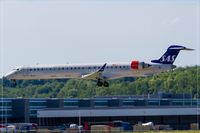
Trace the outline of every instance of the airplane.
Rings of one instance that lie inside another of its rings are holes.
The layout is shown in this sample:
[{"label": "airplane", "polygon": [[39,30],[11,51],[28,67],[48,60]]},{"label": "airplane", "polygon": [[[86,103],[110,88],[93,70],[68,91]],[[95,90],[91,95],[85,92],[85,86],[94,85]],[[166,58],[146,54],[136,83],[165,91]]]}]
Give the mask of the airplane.
[{"label": "airplane", "polygon": [[93,64],[87,64],[83,65],[79,64],[73,65],[74,64],[54,65],[40,65],[23,67],[19,67],[15,69],[14,69],[9,73],[5,75],[5,78],[13,81],[16,82],[16,80],[25,80],[46,79],[80,79],[93,80],[97,81],[97,86],[102,87],[100,86],[108,87],[109,85],[108,80],[121,78],[126,77],[143,77],[150,76],[156,74],[174,69],[177,66],[173,65],[173,64],[177,56],[181,50],[195,50],[193,49],[187,48],[183,46],[175,45],[171,45],[167,50],[159,59],[150,61],[152,62],[151,64],[134,60],[128,63],[115,63]]}]

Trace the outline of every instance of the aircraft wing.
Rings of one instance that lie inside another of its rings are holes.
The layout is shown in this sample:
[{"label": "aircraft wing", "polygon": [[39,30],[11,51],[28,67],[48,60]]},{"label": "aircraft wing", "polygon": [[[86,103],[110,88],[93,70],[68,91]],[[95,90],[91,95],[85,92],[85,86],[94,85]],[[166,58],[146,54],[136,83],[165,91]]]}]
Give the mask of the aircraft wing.
[{"label": "aircraft wing", "polygon": [[104,70],[107,64],[106,62],[98,71],[94,72],[84,75],[82,75],[82,79],[86,79],[95,80],[102,79],[102,73]]}]

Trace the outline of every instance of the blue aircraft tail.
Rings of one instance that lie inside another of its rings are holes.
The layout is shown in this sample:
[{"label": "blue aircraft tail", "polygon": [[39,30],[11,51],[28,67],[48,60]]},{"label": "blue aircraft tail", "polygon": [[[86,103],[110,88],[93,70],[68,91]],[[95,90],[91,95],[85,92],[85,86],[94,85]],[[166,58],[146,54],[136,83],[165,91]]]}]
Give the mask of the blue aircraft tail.
[{"label": "blue aircraft tail", "polygon": [[183,46],[175,45],[171,45],[160,59],[156,60],[152,60],[151,62],[153,63],[168,64],[173,64],[181,49],[182,50],[192,50],[194,49],[190,49]]}]

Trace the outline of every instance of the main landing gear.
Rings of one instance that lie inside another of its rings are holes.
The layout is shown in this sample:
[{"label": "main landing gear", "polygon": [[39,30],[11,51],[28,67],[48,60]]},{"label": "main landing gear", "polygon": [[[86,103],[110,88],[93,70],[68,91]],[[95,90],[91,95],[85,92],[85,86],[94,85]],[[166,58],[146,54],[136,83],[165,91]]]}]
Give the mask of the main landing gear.
[{"label": "main landing gear", "polygon": [[12,87],[16,87],[17,85],[17,84],[16,80],[11,80],[11,85]]},{"label": "main landing gear", "polygon": [[102,87],[102,86],[107,87],[109,87],[109,83],[107,81],[103,81],[99,80],[98,79],[97,86]]}]

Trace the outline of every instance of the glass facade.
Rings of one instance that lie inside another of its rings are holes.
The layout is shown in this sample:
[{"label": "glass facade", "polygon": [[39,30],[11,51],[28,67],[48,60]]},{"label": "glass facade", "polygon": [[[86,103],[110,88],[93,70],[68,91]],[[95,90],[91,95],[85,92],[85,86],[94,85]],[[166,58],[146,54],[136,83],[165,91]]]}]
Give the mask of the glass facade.
[{"label": "glass facade", "polygon": [[0,114],[1,118],[10,117],[12,117],[12,99],[1,99],[0,102]]},{"label": "glass facade", "polygon": [[189,106],[197,106],[197,103],[199,107],[200,105],[200,100],[198,101],[199,100],[187,99],[182,100],[184,99],[174,99],[174,101],[173,99],[171,103],[172,105],[176,105]]},{"label": "glass facade", "polygon": [[134,106],[135,105],[135,101],[132,99],[124,99],[123,102],[123,106]]},{"label": "glass facade", "polygon": [[94,102],[94,106],[97,107],[107,107],[108,105],[108,99],[95,99]]},{"label": "glass facade", "polygon": [[37,111],[40,110],[47,108],[47,100],[45,99],[41,99],[37,98],[39,99],[29,99],[29,111],[30,115],[29,113],[30,117],[37,117]]},{"label": "glass facade", "polygon": [[[146,108],[154,106],[154,107],[158,107],[162,106],[181,107],[200,106],[200,100],[192,99],[163,99],[153,98],[149,99],[131,98],[102,98],[84,99],[72,98],[68,98],[66,99],[59,99],[60,101],[57,101],[58,105],[59,103],[59,108],[112,108],[110,107],[114,108],[121,107],[119,108],[128,107],[135,108],[144,106]],[[23,99],[28,101],[28,105],[29,115],[30,117],[35,118],[37,117],[37,111],[39,110],[48,109],[50,108],[48,102],[49,99],[41,98],[36,98],[34,99]],[[12,102],[14,99],[5,98],[0,100],[0,114],[1,118],[10,117],[14,116],[13,115],[12,108],[14,106]],[[51,99],[54,102],[53,100],[58,100],[58,99]]]},{"label": "glass facade", "polygon": [[64,99],[64,107],[78,107],[79,103],[79,99]]},{"label": "glass facade", "polygon": [[150,106],[159,106],[160,104],[160,100],[156,99],[152,99],[151,101],[151,99],[147,101],[147,104]]}]

